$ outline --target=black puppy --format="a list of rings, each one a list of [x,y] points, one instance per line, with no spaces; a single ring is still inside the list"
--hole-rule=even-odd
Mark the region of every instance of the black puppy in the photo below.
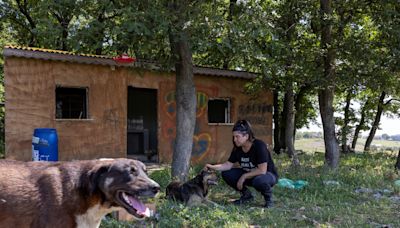
[[[193,206],[201,204],[211,204],[215,205],[217,204],[211,201],[206,198],[208,191],[210,185],[216,185],[218,178],[215,172],[211,171],[207,171],[203,170],[194,178],[184,183],[178,181],[174,181],[169,184],[166,189],[166,195],[168,199],[171,199],[185,203],[188,206]]]

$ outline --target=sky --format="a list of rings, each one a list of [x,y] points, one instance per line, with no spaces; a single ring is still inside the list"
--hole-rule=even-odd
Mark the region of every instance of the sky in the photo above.
[[[380,127],[383,130],[379,130],[378,134],[382,134],[385,133],[389,135],[393,135],[400,134],[400,119],[390,119],[384,116],[382,119]]]
[[[380,129],[382,130],[378,130],[375,135],[383,135],[381,134],[395,135],[400,134],[400,119],[398,118],[392,119],[394,118],[389,118],[383,115],[382,114],[380,125]],[[322,124],[320,127],[316,125],[310,125],[310,128],[303,128],[299,130],[302,131],[311,131],[316,132],[321,131],[322,133]],[[362,134],[364,136],[369,134],[369,131],[363,131]],[[321,123],[321,120],[319,115],[318,118],[318,122]]]

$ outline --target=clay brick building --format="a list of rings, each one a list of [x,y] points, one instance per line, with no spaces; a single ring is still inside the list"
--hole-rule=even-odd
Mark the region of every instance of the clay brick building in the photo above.
[[[33,130],[37,128],[56,128],[58,136],[59,160],[88,159],[104,157],[139,157],[149,153],[154,153],[153,159],[161,163],[171,162],[176,131],[175,126],[176,109],[175,96],[175,73],[159,70],[155,64],[138,61],[128,64],[118,63],[111,57],[88,55],[82,55],[61,51],[33,48],[8,46],[4,48],[5,66],[5,131],[6,157],[11,159],[32,160],[31,146]],[[266,91],[256,98],[250,97],[243,92],[245,84],[256,77],[252,73],[201,67],[194,67],[194,77],[197,94],[197,111],[195,132],[193,140],[192,163],[198,163],[223,161],[229,156],[232,146],[231,128],[234,122],[240,118],[248,119],[252,123],[256,136],[271,144],[272,140],[272,95],[270,91]]]

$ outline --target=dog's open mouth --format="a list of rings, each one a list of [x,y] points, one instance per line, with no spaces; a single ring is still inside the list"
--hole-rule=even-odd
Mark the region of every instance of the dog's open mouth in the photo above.
[[[208,185],[217,185],[218,183],[216,180],[208,179],[207,182]]]
[[[146,217],[150,217],[151,213],[149,208],[144,205],[138,198],[128,193],[123,191],[119,191],[117,194],[118,200],[122,203],[121,207],[122,205],[127,211],[138,219],[142,219]]]

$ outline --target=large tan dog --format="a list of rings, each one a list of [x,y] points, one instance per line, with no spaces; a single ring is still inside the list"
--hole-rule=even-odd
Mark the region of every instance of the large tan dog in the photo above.
[[[146,175],[146,166],[139,161],[128,159],[101,159],[94,160],[67,162],[25,162],[6,160],[0,160],[0,227],[4,228],[45,227],[89,227],[87,228],[98,227],[103,216],[121,207],[137,218],[143,218],[149,215],[149,211],[139,199],[141,197],[153,197],[160,191],[160,186]]]

